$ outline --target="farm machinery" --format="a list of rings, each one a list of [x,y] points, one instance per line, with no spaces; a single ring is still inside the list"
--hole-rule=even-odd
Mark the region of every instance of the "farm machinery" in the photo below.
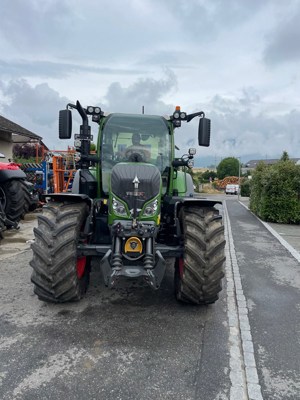
[[[196,149],[191,148],[185,156],[175,158],[175,132],[183,122],[188,122],[199,116],[198,141],[199,146],[210,146],[210,120],[206,118],[203,111],[190,114],[181,111],[178,106],[170,117],[118,113],[106,114],[98,107],[84,107],[77,101],[59,112],[59,139],[70,139],[72,134],[72,109],[80,114],[82,121],[79,134],[75,134],[75,146],[80,155],[71,193],[58,193],[46,195],[47,201],[38,217],[38,227],[34,229],[35,241],[32,245],[33,255],[31,262],[34,291],[40,300],[54,302],[64,302],[80,300],[87,290],[92,260],[100,265],[105,285],[111,288],[122,283],[123,279],[143,280],[153,289],[159,289],[168,263],[174,268],[174,287],[176,297],[179,301],[196,304],[209,304],[215,302],[221,289],[224,259],[224,228],[216,201],[188,195],[188,188],[191,178],[187,171],[192,164]],[[90,155],[90,144],[93,139],[89,122],[89,118],[99,126],[96,156]]]
[[[26,179],[26,174],[20,169],[18,164],[10,162],[8,163],[4,162],[0,162],[0,239],[1,237],[1,232],[6,229],[14,228],[18,228],[18,223],[27,211],[28,212],[33,202],[31,195],[31,184]],[[2,158],[5,156],[0,153],[0,157]]]

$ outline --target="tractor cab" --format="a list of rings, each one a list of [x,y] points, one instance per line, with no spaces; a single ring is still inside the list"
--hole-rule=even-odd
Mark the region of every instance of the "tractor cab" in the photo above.
[[[167,122],[163,117],[143,115],[119,114],[111,114],[107,119],[105,123],[101,134],[100,153],[101,164],[99,165],[101,180],[101,190],[106,197],[109,194],[111,173],[114,166],[119,163],[146,164],[156,166],[162,176],[162,188],[163,194],[167,190],[170,161],[172,159],[171,146],[171,134]]]

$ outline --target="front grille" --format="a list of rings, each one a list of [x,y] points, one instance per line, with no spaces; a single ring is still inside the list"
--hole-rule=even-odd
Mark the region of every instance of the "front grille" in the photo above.
[[[132,209],[134,205],[134,179],[137,178],[139,182],[137,192],[137,208],[141,208],[145,202],[155,197],[160,193],[161,181],[161,177],[160,172],[156,166],[149,164],[141,164],[137,163],[133,164],[123,163],[119,163],[112,168],[111,183],[112,192],[127,203],[129,209]]]

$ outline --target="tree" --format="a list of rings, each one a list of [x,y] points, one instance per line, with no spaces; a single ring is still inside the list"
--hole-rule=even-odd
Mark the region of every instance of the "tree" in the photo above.
[[[283,153],[280,160],[283,161],[288,161],[289,160],[289,156],[287,152],[288,151],[283,151]]]
[[[210,177],[212,181],[217,177],[217,176],[216,172],[209,170],[205,170],[207,171],[203,172],[201,178],[203,182],[208,181],[206,182],[210,181]]]
[[[222,160],[217,167],[217,175],[219,179],[223,179],[227,176],[238,176],[239,174],[239,164],[240,164],[238,159],[234,157],[227,157]]]

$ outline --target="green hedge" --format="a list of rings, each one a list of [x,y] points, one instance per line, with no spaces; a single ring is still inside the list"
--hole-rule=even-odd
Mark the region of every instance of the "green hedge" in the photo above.
[[[300,224],[300,166],[296,166],[291,160],[282,160],[271,166],[267,166],[262,163],[258,165],[253,175],[251,182],[250,209],[252,211],[263,220],[271,222]]]
[[[244,180],[241,184],[241,196],[245,197],[249,197],[250,195],[250,186],[251,182],[248,178],[247,180]]]

